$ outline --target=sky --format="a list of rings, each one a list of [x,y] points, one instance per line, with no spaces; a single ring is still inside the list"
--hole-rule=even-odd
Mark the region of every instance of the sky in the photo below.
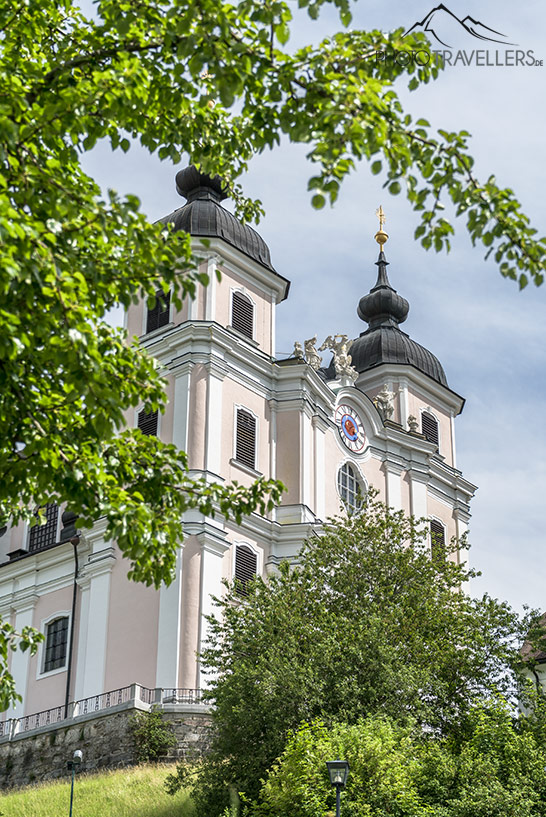
[[[366,328],[356,315],[358,300],[376,283],[375,209],[382,203],[387,216],[389,274],[391,283],[410,303],[410,315],[402,328],[436,355],[444,366],[450,388],[466,398],[466,407],[456,423],[458,468],[479,488],[472,502],[470,565],[483,573],[470,587],[475,594],[489,593],[514,605],[546,609],[546,539],[543,515],[546,498],[546,409],[544,320],[546,312],[546,286],[519,291],[515,283],[502,278],[493,261],[484,262],[484,250],[472,246],[462,221],[455,220],[456,233],[451,254],[426,252],[412,237],[419,220],[403,196],[392,197],[364,163],[346,180],[334,208],[312,210],[306,182],[312,174],[304,146],[283,145],[254,159],[248,173],[240,180],[247,194],[261,199],[267,212],[257,228],[270,247],[274,268],[292,282],[289,298],[277,309],[277,355],[290,354],[295,340],[340,333],[355,337]],[[540,236],[546,234],[545,160],[546,128],[546,66],[458,66],[442,71],[438,80],[410,94],[403,86],[396,87],[408,112],[428,119],[434,127],[469,131],[477,176],[483,179],[494,173],[500,185],[512,187]],[[135,146],[125,155],[102,144],[84,158],[84,167],[103,187],[140,196],[143,210],[153,221],[183,204],[173,185],[176,168]],[[450,0],[445,4],[461,19],[468,15],[506,36],[508,41],[546,61],[546,3],[524,0],[516,5],[505,0]],[[362,0],[354,4],[352,28],[388,31],[423,19],[437,4],[424,0],[410,4],[397,0],[381,3]],[[314,42],[342,28],[334,10],[327,10],[316,23],[299,15],[289,47]],[[464,48],[485,48],[483,43],[468,35]]]

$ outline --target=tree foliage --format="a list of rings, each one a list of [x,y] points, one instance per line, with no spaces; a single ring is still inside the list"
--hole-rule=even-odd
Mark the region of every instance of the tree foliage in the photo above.
[[[13,677],[8,670],[9,654],[17,649],[24,651],[29,650],[31,655],[36,653],[39,643],[44,640],[43,634],[37,632],[31,627],[24,627],[21,632],[17,632],[13,626],[8,622],[0,620],[0,712],[5,711],[11,704],[22,700],[21,694],[16,691]]]
[[[350,763],[350,773],[342,797],[342,813],[348,817],[383,817],[387,814],[397,817],[542,817],[546,812],[545,748],[525,726],[525,717],[515,722],[504,702],[497,700],[471,711],[467,734],[459,743],[424,734],[412,725],[403,726],[382,715],[371,715],[352,724],[334,723],[328,726],[320,722],[305,724],[289,738],[286,747],[267,775],[256,801],[247,803],[243,811],[246,817],[328,817],[335,809],[335,794],[326,771],[325,760],[344,758]]]
[[[487,597],[473,599],[460,589],[475,574],[452,559],[431,559],[425,533],[415,521],[371,498],[363,512],[328,527],[322,536],[310,539],[304,547],[296,570],[283,563],[279,572],[267,580],[257,579],[245,603],[239,603],[235,587],[218,604],[218,615],[211,620],[210,636],[203,657],[203,667],[210,675],[210,699],[214,701],[215,736],[211,753],[198,776],[196,796],[202,814],[211,817],[224,809],[230,785],[255,799],[260,780],[283,749],[289,732],[319,716],[327,722],[339,720],[350,724],[377,712],[402,724],[411,722],[438,735],[456,737],[467,730],[467,719],[476,703],[500,692],[513,702],[518,686],[516,671],[522,661],[518,649],[527,626],[507,605]]]
[[[422,219],[415,233],[425,247],[447,248],[452,227],[442,214],[442,198],[451,198],[474,240],[493,252],[503,276],[542,284],[545,241],[536,237],[511,190],[498,188],[492,176],[483,184],[474,175],[465,132],[433,134],[424,119],[414,122],[403,112],[396,93],[396,81],[408,81],[412,90],[438,76],[438,67],[374,60],[375,50],[430,48],[424,39],[402,39],[401,33],[343,31],[314,46],[288,51],[292,9],[283,1],[243,0],[235,5],[215,0],[100,0],[91,19],[71,0],[24,0],[0,7],[0,296],[0,421],[0,522],[35,521],[34,507],[65,500],[86,527],[100,515],[108,518],[108,532],[131,562],[133,578],[157,585],[170,579],[185,510],[196,507],[208,515],[216,509],[236,517],[279,500],[279,484],[262,482],[250,490],[200,482],[188,476],[185,454],[157,440],[146,440],[134,430],[119,431],[127,412],[142,403],[148,412],[164,406],[164,384],[155,363],[104,320],[110,307],[131,305],[141,296],[153,302],[157,288],[172,289],[175,306],[207,280],[192,263],[188,236],[147,222],[134,195],[121,199],[111,191],[105,196],[81,167],[81,157],[101,139],[126,152],[134,139],[159,158],[179,162],[184,152],[206,172],[219,173],[233,192],[242,218],[258,217],[261,203],[246,199],[235,180],[255,153],[276,145],[282,136],[309,145],[309,157],[316,170],[308,184],[315,208],[336,200],[341,182],[360,159],[370,160],[373,174],[383,170],[390,193],[404,191]],[[315,19],[326,0],[298,0],[300,11]],[[333,0],[344,26],[350,22],[349,0]]]

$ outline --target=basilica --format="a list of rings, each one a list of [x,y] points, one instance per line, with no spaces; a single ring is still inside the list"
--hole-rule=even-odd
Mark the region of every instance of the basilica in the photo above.
[[[270,575],[284,558],[295,562],[302,542],[331,515],[359,512],[371,485],[390,506],[427,519],[431,550],[466,532],[474,487],[456,467],[455,424],[465,400],[451,389],[438,358],[402,330],[410,305],[390,284],[381,209],[376,251],[370,241],[369,289],[354,305],[363,324],[360,336],[350,339],[340,327],[324,327],[317,337],[296,341],[292,355],[281,359],[276,356],[275,313],[289,295],[290,281],[274,266],[268,246],[254,229],[241,223],[221,203],[227,197],[220,181],[189,167],[176,174],[176,186],[185,203],[161,221],[191,234],[195,254],[211,282],[177,310],[168,295],[159,292],[153,307],[143,301],[128,308],[125,330],[158,360],[167,380],[168,403],[164,413],[146,413],[141,405],[126,422],[187,452],[192,474],[206,478],[249,485],[259,477],[280,479],[285,486],[282,503],[266,516],[255,513],[236,524],[221,517],[207,518],[194,511],[186,516],[174,582],[158,591],[127,580],[128,566],[113,541],[104,540],[105,520],[97,519],[94,529],[77,533],[64,508],[46,507],[47,524],[30,529],[23,525],[6,531],[0,539],[0,614],[18,629],[31,624],[46,635],[36,656],[15,652],[10,667],[23,700],[5,716],[16,719],[139,683],[145,689],[199,690],[204,682],[198,657],[207,632],[206,616],[213,611],[212,596],[223,594],[223,579],[235,580],[242,600],[253,575]]]

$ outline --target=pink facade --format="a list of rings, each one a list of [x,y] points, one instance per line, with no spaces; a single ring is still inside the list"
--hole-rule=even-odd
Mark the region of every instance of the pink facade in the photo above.
[[[0,613],[19,627],[29,624],[44,630],[57,619],[67,618],[74,638],[69,699],[77,700],[134,683],[149,687],[199,687],[203,682],[197,657],[207,631],[204,616],[212,611],[211,594],[222,594],[222,580],[236,575],[238,547],[258,573],[268,576],[283,558],[294,559],[304,539],[326,519],[340,513],[373,485],[388,504],[442,525],[446,541],[465,532],[474,488],[456,468],[454,421],[464,401],[450,389],[438,361],[397,329],[405,317],[403,305],[380,266],[378,285],[360,301],[359,313],[371,327],[349,350],[356,368],[343,359],[342,346],[334,347],[335,364],[328,366],[333,352],[325,352],[323,365],[312,364],[312,348],[287,360],[275,360],[275,308],[287,296],[288,282],[272,268],[264,242],[232,224],[222,210],[219,192],[202,177],[188,204],[172,216],[180,219],[202,189],[215,217],[228,224],[203,247],[197,234],[193,245],[210,277],[209,287],[199,286],[196,299],[176,312],[172,305],[161,326],[146,334],[147,306],[141,302],[128,310],[126,328],[163,366],[168,382],[168,404],[158,423],[158,436],[188,452],[190,469],[207,476],[249,485],[258,475],[280,479],[286,487],[281,505],[265,519],[256,514],[236,526],[220,517],[207,519],[194,512],[188,515],[174,582],[158,591],[127,581],[127,565],[114,544],[104,540],[104,519],[80,536],[74,621],[71,614],[74,585],[74,552],[69,542],[26,554],[28,534],[23,525],[0,537]],[[11,666],[24,700],[14,714],[30,713],[65,703],[68,654],[63,665],[45,672],[44,650],[34,658],[16,652]],[[242,423],[247,423],[252,445],[242,446]],[[382,335],[381,354],[372,359],[372,344]],[[129,425],[138,424],[138,410],[126,418]]]

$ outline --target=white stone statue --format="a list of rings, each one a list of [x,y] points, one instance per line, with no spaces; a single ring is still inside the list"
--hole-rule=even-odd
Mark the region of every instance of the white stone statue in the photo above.
[[[328,336],[319,349],[319,351],[327,349],[331,349],[334,357],[334,365],[337,376],[342,378],[347,377],[353,381],[357,379],[358,373],[352,365],[352,359],[349,353],[353,341],[348,339],[347,334],[338,334],[334,336]]]
[[[296,359],[303,360],[304,358],[304,352],[301,344],[299,341],[295,341],[294,344],[294,348],[293,355]]]
[[[307,362],[314,370],[318,370],[320,368],[322,361],[322,357],[318,353],[315,347],[317,337],[316,335],[312,338],[304,341],[305,358]]]
[[[384,420],[391,420],[394,413],[394,393],[390,391],[387,384],[384,384],[381,391],[376,396],[373,401],[376,407],[382,416]]]
[[[408,418],[408,423],[409,431],[412,433],[417,433],[419,429],[419,424],[417,418],[413,415],[409,415]]]

